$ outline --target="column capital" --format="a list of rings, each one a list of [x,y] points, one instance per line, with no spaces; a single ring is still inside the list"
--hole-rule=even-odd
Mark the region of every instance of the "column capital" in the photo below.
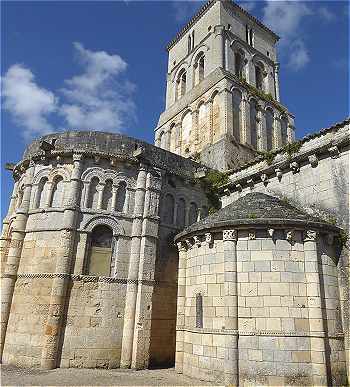
[[[237,241],[237,230],[232,229],[230,230],[224,230],[223,233],[223,241]]]
[[[306,230],[304,236],[304,242],[309,241],[317,241],[319,235],[317,231],[313,230]]]

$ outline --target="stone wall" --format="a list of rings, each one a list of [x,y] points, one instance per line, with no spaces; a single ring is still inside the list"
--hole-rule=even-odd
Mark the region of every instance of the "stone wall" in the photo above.
[[[308,136],[301,140],[300,148],[290,155],[284,151],[277,152],[271,164],[263,160],[253,162],[232,172],[230,176],[231,183],[226,187],[225,193],[222,197],[222,205],[226,206],[238,198],[250,192],[261,192],[281,197],[286,201],[296,205],[309,213],[320,216],[329,221],[342,227],[345,232],[344,239],[349,233],[349,120],[345,120],[329,128],[322,130],[318,133]],[[345,336],[349,338],[349,241],[344,240],[343,249],[338,262],[338,270],[342,317]],[[347,355],[350,342],[346,340]]]
[[[332,240],[326,242],[326,235],[321,235],[319,240],[316,231],[296,231],[275,228],[270,231],[252,227],[248,229],[224,230],[220,233],[213,231],[203,235],[198,234],[180,237],[182,241],[178,243],[180,249],[176,368],[179,372],[213,382],[246,385],[339,385],[347,384],[344,339],[339,309],[339,294],[336,265],[338,257]],[[196,301],[198,294],[202,297],[201,311]]]
[[[8,214],[5,219],[1,241],[2,283],[2,311],[1,315],[3,362],[25,366],[40,366],[47,369],[58,367],[99,367],[108,368],[123,367],[144,368],[150,365],[173,364],[175,348],[177,258],[176,249],[169,244],[174,231],[182,229],[188,222],[191,205],[196,205],[195,221],[199,215],[199,210],[206,205],[206,198],[200,187],[190,183],[199,164],[155,147],[124,136],[93,132],[66,132],[47,136],[30,144],[26,150],[22,161],[12,170],[16,181]],[[94,232],[100,225],[110,230],[110,269],[105,277],[89,271]],[[175,205],[180,199],[186,201],[184,225],[175,224]],[[171,223],[163,208],[169,212],[165,196],[171,194],[175,198]],[[51,151],[43,151],[42,144],[49,147]]]

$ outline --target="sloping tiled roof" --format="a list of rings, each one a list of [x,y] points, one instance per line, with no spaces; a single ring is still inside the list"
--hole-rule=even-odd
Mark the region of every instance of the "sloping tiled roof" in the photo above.
[[[306,225],[319,227],[337,230],[337,228],[316,217],[311,216],[291,205],[287,202],[275,197],[261,193],[255,192],[246,195],[202,220],[193,224],[177,235],[176,239],[187,234],[197,231],[214,228],[223,227],[227,225],[257,225],[261,224],[274,225],[288,225],[292,224],[305,226]]]

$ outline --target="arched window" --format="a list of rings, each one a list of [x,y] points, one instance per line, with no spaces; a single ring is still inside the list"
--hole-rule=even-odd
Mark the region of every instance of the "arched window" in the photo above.
[[[200,52],[197,56],[194,65],[194,85],[196,85],[204,79],[204,71],[205,61],[205,57],[203,52]]]
[[[256,88],[263,91],[263,68],[259,65],[255,65],[255,72],[256,84]]]
[[[281,119],[281,127],[282,145],[283,145],[287,143],[287,134],[288,124],[288,120],[284,115]]]
[[[206,106],[203,102],[199,107],[198,112],[198,129],[199,137],[201,140],[203,144],[205,144],[209,142],[209,132],[207,126],[207,110]]]
[[[197,294],[196,295],[196,328],[203,328],[203,296],[199,293]]]
[[[193,223],[197,222],[198,218],[198,208],[196,204],[195,203],[191,203],[190,205],[189,212],[189,225],[193,224]]]
[[[186,208],[186,204],[185,200],[181,198],[181,199],[178,200],[177,209],[177,215],[176,217],[177,221],[177,225],[181,228],[185,227]]]
[[[177,79],[177,99],[181,98],[185,93],[186,91],[186,72],[184,69],[180,71],[180,72]]]
[[[97,177],[93,177],[90,182],[89,190],[88,195],[87,207],[89,208],[93,208],[97,209],[98,203],[98,197],[99,193],[97,188],[99,184],[99,180]]]
[[[163,207],[162,212],[162,219],[164,223],[169,224],[173,224],[174,220],[174,212],[175,202],[174,198],[171,194],[167,194],[164,199]]]
[[[192,127],[192,114],[189,110],[184,116],[182,122],[182,143],[185,144],[189,142],[190,140],[191,131]]]
[[[112,194],[113,184],[112,180],[107,180],[104,187],[103,191],[102,204],[102,209],[111,211],[112,209]]]
[[[37,189],[34,205],[34,208],[42,208],[45,206],[47,199],[47,192],[48,184],[47,186],[48,178],[46,177],[44,177],[40,179]]]
[[[241,124],[242,118],[241,107],[242,95],[240,91],[236,89],[234,89],[232,94],[233,104],[233,134],[237,141],[240,142],[241,140]]]
[[[64,189],[64,182],[62,176],[58,176],[54,179],[52,191],[51,206],[56,208],[58,207],[62,207],[63,203]]]
[[[112,253],[113,245],[113,237],[112,230],[108,227],[104,225],[99,225],[94,228],[91,234],[89,255],[87,271],[89,275],[102,276],[110,276],[111,270]]]
[[[244,59],[243,54],[240,52],[235,52],[234,56],[235,66],[235,75],[240,78],[243,77],[243,73]]]
[[[124,212],[124,207],[126,196],[126,184],[123,180],[119,185],[117,190],[116,209],[117,212]]]
[[[214,143],[220,139],[221,135],[221,115],[220,102],[220,98],[218,94],[215,94],[214,99],[213,97],[212,114],[213,112],[212,119],[213,140]]]
[[[253,99],[251,99],[250,104],[250,117],[251,137],[251,144],[256,150],[257,146],[257,102]]]
[[[274,131],[273,127],[274,121],[274,115],[272,109],[268,108],[267,110],[266,108],[265,118],[266,116],[266,127],[267,145],[267,149],[268,151],[272,149],[273,147],[273,137]]]

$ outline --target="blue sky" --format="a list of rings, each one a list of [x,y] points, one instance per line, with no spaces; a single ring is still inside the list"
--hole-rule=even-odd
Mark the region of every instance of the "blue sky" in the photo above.
[[[17,162],[21,157],[25,146],[32,138],[48,132],[72,128],[118,131],[153,143],[153,130],[165,104],[165,85],[167,58],[165,46],[202,3],[198,2],[146,1],[87,1],[29,2],[8,1],[1,3],[1,86],[2,90],[1,135],[2,217],[6,214],[9,194],[13,188],[11,174],[3,169],[5,162]],[[279,47],[281,100],[296,117],[297,137],[319,130],[345,118],[349,111],[348,88],[349,10],[348,2],[342,1],[302,2],[257,1],[239,3],[281,36]]]

